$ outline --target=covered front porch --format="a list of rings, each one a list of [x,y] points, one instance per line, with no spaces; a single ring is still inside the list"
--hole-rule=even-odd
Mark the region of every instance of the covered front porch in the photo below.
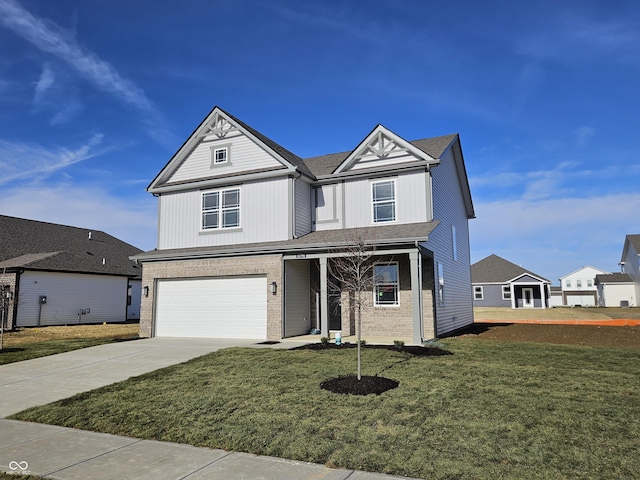
[[[547,281],[529,275],[523,274],[510,282],[511,308],[540,308],[544,309],[550,307],[549,299],[550,295],[550,289]]]
[[[420,344],[426,339],[435,338],[435,327],[433,307],[434,289],[434,264],[431,252],[419,246],[414,246],[403,248],[379,248],[370,252],[368,273],[377,279],[362,289],[362,339],[369,343],[391,343],[399,339],[407,344]],[[284,274],[283,338],[296,336],[318,341],[322,337],[334,339],[339,334],[343,341],[356,342],[357,328],[357,303],[355,299],[356,292],[341,284],[332,273],[332,261],[354,253],[346,251],[301,253],[283,256]]]

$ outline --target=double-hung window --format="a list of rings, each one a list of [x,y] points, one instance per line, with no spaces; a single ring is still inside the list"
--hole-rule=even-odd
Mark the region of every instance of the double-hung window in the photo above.
[[[483,300],[483,287],[481,286],[475,286],[474,289],[474,299],[477,300]]]
[[[510,285],[503,285],[502,288],[502,296],[503,300],[510,300],[511,298],[511,290]]]
[[[373,223],[393,222],[396,221],[396,207],[395,180],[385,180],[385,181],[372,182],[372,197],[373,219]]]
[[[202,230],[233,228],[240,226],[240,188],[231,188],[205,192],[202,195]]]
[[[388,264],[380,264],[374,265],[374,306],[399,306],[399,286],[398,263],[390,263]]]

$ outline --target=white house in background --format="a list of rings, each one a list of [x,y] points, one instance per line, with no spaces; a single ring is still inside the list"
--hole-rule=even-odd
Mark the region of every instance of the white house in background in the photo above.
[[[387,336],[420,342],[473,323],[468,220],[475,217],[459,137],[455,134],[409,142],[379,124],[350,151],[302,159],[222,109],[214,107],[146,189],[159,198],[159,248],[133,257],[144,265],[140,336],[247,338],[273,340],[319,331],[326,336],[332,331],[348,335],[355,333],[355,319],[347,307],[350,293],[329,288],[329,262],[348,253],[354,242],[361,238],[374,253],[373,287],[368,293],[371,305],[363,315],[362,335]],[[331,141],[319,134],[318,143]]]
[[[598,306],[598,290],[595,283],[596,275],[606,274],[611,273],[589,266],[585,266],[573,272],[560,278],[562,293],[562,305],[569,306]]]
[[[634,282],[635,295],[635,299],[640,298],[640,234],[631,234],[626,235],[624,244],[620,264],[622,273],[628,274]]]
[[[122,322],[140,319],[141,267],[128,258],[141,250],[101,231],[43,222],[0,215],[0,286],[12,294],[12,301],[4,313],[4,320],[6,328],[112,322]]]
[[[633,307],[637,306],[636,286],[631,276],[625,273],[613,273],[609,274],[603,274],[597,275],[595,280],[598,290],[599,306],[606,307]]]

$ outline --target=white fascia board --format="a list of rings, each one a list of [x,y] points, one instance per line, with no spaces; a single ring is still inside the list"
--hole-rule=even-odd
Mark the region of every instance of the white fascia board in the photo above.
[[[289,169],[296,170],[296,167],[288,162],[273,150],[228,116],[223,110],[216,106],[205,118],[188,138],[160,172],[156,176],[149,186],[147,187],[147,191],[154,193],[158,191],[156,187],[160,180],[172,174],[185,158],[201,140],[200,135],[214,116],[218,115],[223,117],[243,134],[250,139],[257,145]]]
[[[601,274],[609,274],[612,272],[607,272],[589,265],[580,268],[562,277],[560,277],[560,280],[562,280],[588,268],[590,268],[597,271]]]
[[[296,173],[296,169],[280,169],[270,171],[244,175],[243,174],[225,177],[220,177],[212,179],[206,179],[158,187],[152,189],[148,189],[149,193],[158,194],[180,191],[194,190],[231,184],[281,177],[292,176]]]
[[[355,157],[359,155],[364,147],[376,136],[381,133],[389,137],[401,147],[405,148],[413,154],[431,164],[439,163],[438,159],[432,157],[391,131],[379,124],[372,131],[349,155],[334,172],[334,174],[339,174],[353,163]]]
[[[541,283],[549,284],[553,283],[551,281],[545,280],[537,276],[530,273],[525,272],[517,276],[512,279],[507,281],[507,283],[513,283],[524,276],[528,276],[533,278],[537,280]]]
[[[313,184],[324,184],[333,183],[338,179],[344,179],[362,177],[370,178],[374,176],[383,175],[385,176],[390,174],[407,172],[415,170],[425,170],[432,166],[440,164],[439,160],[433,161],[418,161],[402,166],[395,165],[373,169],[366,169],[353,171],[349,171],[341,173],[333,173],[316,177],[317,181]]]

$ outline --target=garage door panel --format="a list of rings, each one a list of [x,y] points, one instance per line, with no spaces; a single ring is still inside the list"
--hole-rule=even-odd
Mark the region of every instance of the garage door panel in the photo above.
[[[195,279],[159,280],[157,287],[156,312],[156,335],[170,337],[235,338],[266,339],[267,299],[267,282],[265,276]]]

